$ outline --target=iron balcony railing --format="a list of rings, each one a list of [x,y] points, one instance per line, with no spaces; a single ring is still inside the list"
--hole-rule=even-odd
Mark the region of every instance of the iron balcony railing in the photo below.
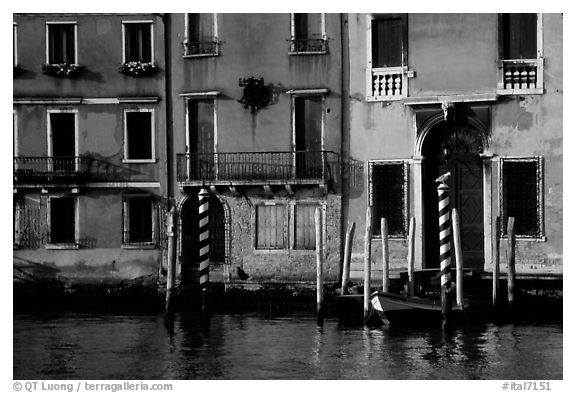
[[[187,56],[218,55],[219,51],[219,42],[215,40],[209,40],[211,41],[191,42],[183,42],[184,50],[184,55]]]
[[[49,178],[68,177],[81,177],[88,174],[90,163],[90,158],[83,156],[74,156],[72,157],[14,157],[13,167],[15,180],[22,180],[26,178],[32,178],[45,177]]]
[[[292,53],[323,53],[327,52],[327,40],[322,38],[309,38],[303,39],[297,38],[291,40],[290,51]]]
[[[316,180],[330,180],[337,171],[334,166],[339,165],[340,159],[337,153],[329,151],[284,151],[280,152],[249,152],[215,153],[181,154],[177,155],[177,178],[179,182],[210,181],[246,181],[250,182]]]

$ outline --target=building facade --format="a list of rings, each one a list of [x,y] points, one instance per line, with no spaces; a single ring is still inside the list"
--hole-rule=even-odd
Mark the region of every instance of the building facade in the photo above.
[[[417,269],[439,268],[437,177],[450,171],[451,203],[460,213],[464,267],[485,271],[493,270],[494,221],[500,216],[503,245],[506,240],[506,224],[509,217],[515,217],[515,231],[517,238],[517,271],[521,274],[562,274],[562,14],[351,14],[347,17],[349,62],[349,126],[345,128],[343,138],[350,157],[363,163],[365,180],[362,190],[351,191],[345,208],[347,221],[363,222],[365,210],[370,204],[373,208],[374,240],[380,237],[380,217],[386,217],[389,225],[391,262],[394,268],[405,267],[410,218],[415,218],[415,265]],[[353,277],[360,277],[363,238],[359,238],[354,249]],[[375,255],[380,255],[379,242],[375,242]]]
[[[162,17],[154,14],[96,15],[72,14],[14,14],[14,257],[15,267],[24,272],[32,266],[50,266],[62,280],[99,282],[114,281],[158,274],[164,246],[164,220],[167,203],[167,158],[165,92],[164,29]]]
[[[438,269],[437,178],[450,171],[451,202],[459,210],[465,268],[486,272],[493,270],[495,217],[501,217],[502,244],[506,242],[506,221],[515,217],[519,274],[562,276],[562,61],[562,14],[199,14],[14,14],[14,267],[45,266],[67,280],[114,281],[149,276],[164,279],[167,266],[166,212],[175,208],[175,259],[181,284],[198,284],[200,247],[198,195],[203,188],[210,194],[210,281],[221,283],[291,283],[301,285],[315,282],[315,210],[321,209],[326,281],[338,282],[342,268],[344,233],[351,221],[358,224],[352,252],[352,279],[361,278],[366,208],[372,207],[373,262],[380,261],[380,218],[387,218],[392,269],[404,268],[408,251],[409,222],[414,219],[414,252],[416,269]],[[382,272],[375,262],[375,278]]]

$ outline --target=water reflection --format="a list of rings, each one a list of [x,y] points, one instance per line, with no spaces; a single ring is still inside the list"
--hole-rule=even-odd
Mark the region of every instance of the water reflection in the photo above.
[[[318,326],[314,313],[275,316],[269,314],[215,315],[207,317],[199,314],[181,313],[168,322],[162,315],[99,315],[61,314],[48,317],[29,315],[14,316],[14,378],[19,379],[542,379],[562,379],[562,323],[543,325],[503,325],[485,324],[457,330],[448,335],[439,330],[413,331],[388,327],[341,326],[335,319],[326,318],[323,326]]]

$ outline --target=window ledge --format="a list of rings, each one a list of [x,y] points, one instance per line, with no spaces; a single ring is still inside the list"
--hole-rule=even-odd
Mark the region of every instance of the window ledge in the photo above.
[[[500,95],[513,95],[532,94],[543,94],[545,89],[541,88],[533,88],[531,89],[497,89],[497,94]]]
[[[138,164],[145,163],[156,163],[156,159],[122,159],[122,163],[134,163]]]
[[[291,56],[310,55],[327,55],[328,53],[328,51],[302,51],[296,52],[290,51],[287,53]]]
[[[540,237],[522,237],[518,235],[516,235],[515,238],[516,241],[525,242],[546,242],[547,240],[548,239],[544,236]],[[501,240],[506,240],[509,238],[508,237],[504,235],[505,236],[501,236]]]
[[[254,249],[254,254],[289,254],[289,250],[285,249]]]
[[[80,245],[76,243],[49,243],[45,245],[46,250],[47,249],[60,250],[76,250],[80,248]]]
[[[405,241],[407,240],[407,236],[389,235],[388,238],[388,240],[395,241]],[[381,240],[383,236],[379,235],[373,235],[372,238],[372,240]]]
[[[121,245],[122,250],[123,249],[143,249],[148,250],[157,248],[155,247],[157,246],[153,243],[126,243]]]
[[[220,56],[220,53],[216,52],[215,53],[211,53],[195,54],[185,54],[184,53],[183,58],[188,59],[192,58],[196,58],[215,57]]]
[[[393,101],[399,101],[407,97],[403,95],[398,95],[396,96],[367,96],[366,99],[367,102],[374,102]]]

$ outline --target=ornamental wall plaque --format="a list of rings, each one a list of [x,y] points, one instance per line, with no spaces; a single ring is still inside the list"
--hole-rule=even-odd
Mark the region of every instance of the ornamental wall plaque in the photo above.
[[[249,78],[243,78],[239,79],[239,86],[243,88],[243,95],[241,99],[236,101],[243,104],[245,109],[250,108],[252,114],[267,106],[270,100],[270,88],[264,84],[264,78],[256,79],[254,76]]]

